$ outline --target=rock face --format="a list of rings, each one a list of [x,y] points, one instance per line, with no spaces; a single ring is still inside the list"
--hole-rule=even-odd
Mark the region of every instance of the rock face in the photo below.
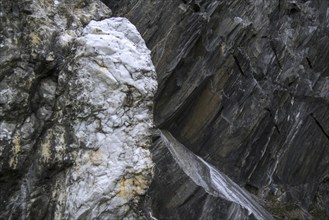
[[[187,149],[180,143],[167,131],[161,131],[161,137],[162,141],[161,144],[166,146],[175,162],[194,183],[202,188],[205,192],[218,200],[217,198],[221,198],[231,203],[230,209],[233,209],[227,212],[225,219],[239,219],[246,218],[252,214],[257,219],[266,219],[270,220],[274,218],[245,190],[240,187],[224,174],[219,171],[214,167]],[[209,205],[208,203],[204,208],[205,212],[195,213],[201,215],[201,217],[206,219],[210,217],[218,211],[218,209],[213,209],[213,213],[211,210],[206,211]],[[179,218],[185,218],[182,214]],[[243,214],[242,210],[248,211]],[[234,214],[234,218],[229,215]],[[206,217],[202,215],[206,213]],[[181,195],[179,192],[178,197]]]
[[[153,126],[152,112],[153,96],[157,86],[154,67],[151,61],[150,52],[135,27],[126,18],[110,18],[111,12],[101,1],[2,1],[0,9],[1,22],[0,35],[0,170],[0,219],[142,219],[139,206],[140,197],[144,195],[151,181],[153,164],[149,149],[151,145],[150,130]]]
[[[316,0],[253,0],[165,0],[92,0],[55,0],[51,1],[31,0],[11,1],[1,0],[0,8],[0,219],[205,219],[329,219],[329,73],[328,69],[329,51],[329,2]],[[154,99],[154,124],[162,130],[153,139],[152,160],[150,155],[153,96],[156,88],[155,73],[148,50],[134,26],[124,18],[111,18],[110,7],[114,15],[128,18],[138,29],[151,51],[156,70],[159,87]],[[153,165],[155,173],[151,184]]]
[[[245,1],[231,0],[227,1],[207,0],[165,1],[156,0],[150,1],[135,0],[131,1],[102,0],[113,9],[114,14],[127,17],[138,28],[152,52],[152,58],[157,70],[159,87],[155,100],[154,116],[156,125],[171,132],[175,138],[191,151],[227,175],[240,186],[245,188],[258,197],[259,202],[277,219],[329,219],[329,213],[329,75],[328,68],[329,50],[328,31],[329,25],[328,2],[312,0],[282,1]],[[147,202],[152,216],[161,219],[224,219],[230,207],[210,195],[183,172],[183,168],[177,162],[163,144],[156,144],[153,150],[153,154],[157,169],[154,180],[148,194]]]

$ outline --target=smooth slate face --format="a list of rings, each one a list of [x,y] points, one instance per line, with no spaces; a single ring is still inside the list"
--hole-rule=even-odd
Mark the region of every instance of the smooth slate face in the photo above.
[[[211,1],[131,1],[120,4],[116,1],[107,1],[102,1],[113,7],[114,14],[126,16],[136,25],[152,52],[152,58],[157,70],[159,87],[155,102],[154,118],[157,126],[168,130],[182,143],[196,154],[210,162],[233,179],[263,200],[266,207],[275,217],[306,218],[328,218],[329,212],[328,202],[329,126],[329,89],[328,60],[329,56],[328,33],[328,3],[324,1]],[[157,156],[161,148],[154,146],[154,160],[159,165],[159,170],[150,190],[151,196],[158,192],[164,193],[162,198],[154,196],[153,205],[159,216],[176,216],[178,207],[170,203],[175,193],[171,192],[184,184],[191,184],[189,179],[179,180],[179,171],[169,171]],[[194,216],[191,210],[202,213],[213,205],[206,204],[196,193],[186,191],[182,193],[190,202],[179,206],[181,214]],[[165,187],[161,182],[161,176],[166,176],[176,187]]]

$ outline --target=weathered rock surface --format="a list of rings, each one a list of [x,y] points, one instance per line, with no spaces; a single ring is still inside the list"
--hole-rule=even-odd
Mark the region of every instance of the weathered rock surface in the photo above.
[[[144,210],[148,219],[250,219],[257,218],[296,219],[329,219],[329,74],[328,70],[329,50],[329,13],[327,1],[309,0],[268,1],[234,0],[223,1],[213,0],[102,0],[117,15],[126,17],[137,27],[151,50],[158,77],[159,88],[155,98],[154,119],[157,126],[170,132],[173,136],[155,138],[152,153],[155,164],[155,175],[144,201]],[[156,86],[155,75],[148,51],[136,30],[128,21],[122,18],[108,19],[112,12],[99,1],[37,0],[3,1],[0,6],[0,219],[143,219],[139,202],[150,184],[153,164],[149,154],[152,100]]]
[[[137,0],[127,1],[103,0],[118,15],[128,17],[138,28],[152,52],[152,58],[157,70],[159,89],[155,99],[155,122],[158,127],[169,130],[178,140],[198,156],[211,163],[241,186],[247,189],[264,202],[265,207],[278,219],[329,219],[329,107],[329,74],[328,70],[329,50],[328,30],[329,26],[328,2],[315,0],[265,1],[240,1],[236,0],[222,1],[212,0],[162,1],[158,0],[150,1]],[[209,212],[214,213],[218,203],[207,203],[209,194],[201,190],[187,177],[182,177],[182,171],[172,159],[172,155],[156,145],[153,150],[155,163],[157,164],[156,175],[149,192],[154,217],[161,219],[182,219],[186,218],[197,219]],[[177,197],[184,198],[184,202],[177,202]],[[216,215],[204,219],[218,219]],[[156,192],[162,195],[157,197]]]
[[[149,149],[151,145],[150,130],[153,126],[152,112],[153,96],[157,86],[154,67],[151,61],[150,52],[135,27],[126,18],[110,18],[111,12],[101,1],[1,1],[0,14],[1,18],[0,37],[0,189],[0,219],[139,219],[142,215],[138,207],[140,198],[144,194],[151,181],[153,164]]]

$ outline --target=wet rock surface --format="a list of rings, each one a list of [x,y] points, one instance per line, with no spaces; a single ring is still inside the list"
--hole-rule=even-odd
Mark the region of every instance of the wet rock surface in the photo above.
[[[212,164],[240,185],[254,194],[277,219],[327,219],[329,215],[328,197],[329,159],[329,86],[328,64],[329,54],[328,27],[329,23],[328,2],[312,0],[308,1],[236,1],[197,0],[179,1],[144,1],[140,0],[128,1],[102,0],[112,8],[114,14],[127,17],[138,28],[152,52],[152,58],[157,70],[159,89],[156,96],[154,115],[157,126],[170,131],[177,139],[194,153]],[[177,209],[186,215],[198,219],[190,210],[200,213],[208,212],[198,202],[204,201],[198,192],[186,190],[183,192],[178,189],[191,180],[179,179],[180,172],[161,161],[172,161],[170,153],[159,156],[162,148],[155,145],[153,149],[158,170],[149,192],[155,217],[162,219],[175,219]],[[175,202],[176,193],[189,200],[185,204]],[[161,182],[165,179],[175,180],[169,187]],[[205,192],[201,192],[204,197],[210,196]],[[161,197],[155,196],[156,192],[161,193]]]
[[[111,18],[111,10],[99,1],[1,1],[0,14],[0,148],[0,219],[134,219],[143,218],[139,206],[140,197],[144,195],[151,181],[153,164],[149,149],[151,145],[150,130],[153,126],[152,110],[153,96],[157,86],[154,67],[151,61],[150,52],[135,27],[126,18]]]

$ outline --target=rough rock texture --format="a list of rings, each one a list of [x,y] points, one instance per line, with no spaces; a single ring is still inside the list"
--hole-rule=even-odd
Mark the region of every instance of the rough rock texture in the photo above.
[[[329,51],[329,10],[327,1],[309,0],[288,0],[253,1],[230,0],[226,1],[208,0],[154,0],[150,1],[136,0],[129,1],[103,0],[118,15],[128,17],[141,33],[152,52],[152,58],[158,74],[159,89],[155,99],[155,122],[158,127],[169,130],[182,144],[226,174],[237,183],[251,192],[264,202],[265,207],[278,219],[329,219],[329,213],[329,73],[328,69]],[[193,219],[218,219],[218,216],[200,218],[211,210],[216,209],[217,203],[208,202],[208,194],[198,189],[190,178],[184,177],[178,165],[171,165],[162,161],[174,162],[170,153],[165,153],[160,157],[161,147],[154,146],[153,152],[156,165],[156,175],[149,192],[151,207],[155,217],[177,219],[177,209],[181,220],[189,216]],[[183,186],[194,185],[194,190],[182,190]],[[155,196],[157,192],[163,196]]]
[[[144,200],[145,213],[149,219],[255,219],[270,218],[267,211],[276,219],[329,219],[329,66],[329,2],[324,0],[226,0],[102,0],[116,15],[125,16],[138,28],[152,52],[152,59],[156,67],[159,87],[155,100],[154,119],[157,126],[170,132],[173,138],[155,137],[152,152],[155,163],[155,176]],[[152,100],[156,85],[154,72],[148,51],[134,27],[124,18],[108,19],[111,11],[98,1],[39,0],[0,1],[0,219],[143,219],[138,202],[150,183],[153,165],[149,154]],[[227,174],[231,184],[224,186],[219,184],[221,173]],[[243,193],[236,199],[233,188]],[[255,209],[261,210],[261,214],[255,214]]]
[[[31,1],[1,1],[0,10],[0,181],[0,219],[140,219],[139,199],[145,194],[152,177],[152,162],[149,150],[151,145],[150,130],[153,125],[152,113],[153,97],[157,85],[149,51],[135,27],[126,18],[110,18],[111,12],[101,1],[48,1],[35,0]]]

